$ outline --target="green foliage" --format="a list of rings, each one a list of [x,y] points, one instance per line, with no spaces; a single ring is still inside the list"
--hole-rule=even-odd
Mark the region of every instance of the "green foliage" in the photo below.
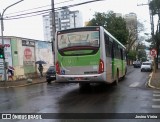
[[[131,60],[136,60],[136,58],[137,52],[134,50],[132,50],[128,52],[127,58]]]
[[[153,15],[158,14],[158,13],[160,9],[160,0],[153,0],[149,3],[149,7],[152,12]]]
[[[147,59],[146,51],[144,49],[140,49],[142,50],[138,51],[138,55],[137,53],[138,57],[139,61],[141,58],[142,61],[146,61]]]
[[[87,26],[102,26],[109,32],[118,40],[123,44],[126,45],[127,43],[128,35],[129,33],[127,29],[126,28],[126,24],[125,20],[121,17],[116,17],[114,13],[112,12],[114,11],[111,11],[107,14],[103,12],[104,13],[98,13],[100,12],[95,13],[94,18],[90,21],[89,22]]]
[[[151,35],[153,36],[153,40],[152,47],[156,48],[156,50],[160,50],[159,49],[160,47],[160,33],[159,35],[160,31],[160,22],[159,24],[160,18],[160,0],[153,0],[149,3],[149,7],[151,11],[152,17],[154,15],[158,15],[158,17],[157,30],[155,35]],[[159,51],[158,51],[157,54],[156,62],[158,62],[158,59]],[[156,64],[156,68],[158,68],[158,63],[157,63]],[[154,34],[154,32],[152,29],[152,34]]]
[[[140,49],[139,51],[134,50],[130,50],[127,56],[129,60],[134,60],[138,59],[139,60],[146,61],[147,59],[146,51],[144,49]]]
[[[127,43],[128,33],[129,33],[127,29],[126,28],[126,24],[125,20],[121,17],[116,17],[115,14],[111,13],[108,15],[108,17],[109,15],[108,20],[106,24],[106,29],[115,37],[123,44],[126,45]]]
[[[106,24],[107,18],[106,20],[107,16],[105,13],[102,13],[96,12],[93,19],[90,21],[89,22],[87,25],[88,26],[103,26],[103,28]]]

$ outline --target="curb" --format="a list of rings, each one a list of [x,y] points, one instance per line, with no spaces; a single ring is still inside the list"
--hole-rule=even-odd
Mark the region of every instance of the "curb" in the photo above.
[[[151,85],[151,81],[153,73],[153,71],[149,76],[150,78],[148,82],[148,86],[151,88],[157,89],[160,90],[160,88],[158,88],[154,86]]]
[[[13,86],[0,87],[1,88],[12,88],[23,87],[36,84],[45,83],[47,81],[40,81],[42,82],[29,83],[21,85]]]

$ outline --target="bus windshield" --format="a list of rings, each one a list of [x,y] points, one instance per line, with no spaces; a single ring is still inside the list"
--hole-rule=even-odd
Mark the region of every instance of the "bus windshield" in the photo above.
[[[99,35],[99,31],[80,31],[80,32],[64,33],[60,34],[62,33],[58,34],[58,49],[62,49],[70,47],[76,47],[81,46],[83,47],[88,46],[95,47],[99,47],[99,40],[100,36]]]

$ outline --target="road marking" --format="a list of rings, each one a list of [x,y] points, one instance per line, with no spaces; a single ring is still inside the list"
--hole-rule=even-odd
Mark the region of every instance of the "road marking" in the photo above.
[[[160,101],[160,99],[152,99],[152,101]]]
[[[135,82],[133,83],[128,87],[137,87],[139,84],[139,82]]]
[[[160,97],[160,94],[153,94],[154,97]]]
[[[152,108],[160,108],[160,105],[152,105]]]
[[[153,91],[153,93],[160,93],[160,91]]]
[[[158,98],[160,97],[160,91],[153,91],[153,97]],[[160,109],[160,105],[152,105],[152,108],[159,109]],[[160,102],[160,99],[152,99],[152,101],[156,102]]]

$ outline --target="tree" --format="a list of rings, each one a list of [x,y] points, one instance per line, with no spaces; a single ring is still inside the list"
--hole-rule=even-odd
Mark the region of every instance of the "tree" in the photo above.
[[[147,58],[146,51],[143,49],[142,49],[138,51],[138,55],[137,55],[139,60],[141,60],[143,62],[147,60]]]
[[[149,7],[152,12],[153,15],[159,14],[158,15],[160,19],[160,1],[158,0],[153,0],[149,3]]]
[[[133,61],[134,60],[138,59],[139,60],[146,61],[147,57],[145,49],[146,49],[146,46],[142,43],[139,42],[137,45],[135,50],[130,50],[128,53],[128,59]]]
[[[150,38],[145,40],[145,41],[150,43],[149,50],[153,49],[155,44],[155,41],[153,41],[152,37]]]
[[[87,26],[102,26],[109,32],[118,40],[124,45],[128,44],[127,43],[128,35],[128,29],[126,28],[126,24],[125,20],[121,17],[116,17],[116,15],[112,12],[114,11],[110,11],[107,13],[102,12],[104,13],[102,13],[96,12],[93,19],[90,21],[89,22]]]
[[[143,31],[144,31],[144,25],[138,21],[131,20],[131,21],[126,22],[129,23],[127,24],[131,26],[127,26],[127,27],[129,31],[129,33],[127,43],[127,51],[129,52],[130,51],[132,46],[133,46],[136,41],[138,41],[138,34]]]
[[[153,0],[149,3],[149,7],[151,11],[152,15],[152,16],[157,15],[158,15],[158,21],[156,34],[154,34],[154,32],[151,33],[155,35],[152,35],[152,40],[147,40],[149,41],[153,41],[152,44],[153,47],[156,48],[157,52],[157,56],[156,60],[157,64],[156,62],[156,68],[158,68],[158,57],[159,53],[160,39],[160,22],[159,24],[160,18],[160,0]]]
[[[127,52],[129,52],[134,43],[138,40],[138,33],[142,32],[144,29],[144,25],[138,21],[134,22],[133,21],[129,21],[125,22],[127,21],[123,18],[121,17],[116,17],[115,13],[112,11],[107,12],[109,13],[104,13],[104,12],[102,13],[96,12],[93,19],[90,20],[87,26],[102,26],[107,30],[117,39],[124,45],[126,45],[127,49]],[[127,22],[129,25],[133,25],[133,24],[129,24],[130,23],[134,23],[134,24],[134,26],[128,26],[127,28]]]
[[[128,52],[127,57],[129,59],[133,61],[137,59],[136,58],[137,52],[134,50],[132,50]]]
[[[96,12],[94,15],[94,18],[90,21],[89,22],[87,25],[88,26],[101,26],[105,27],[106,26],[107,18],[107,14],[103,13]]]

